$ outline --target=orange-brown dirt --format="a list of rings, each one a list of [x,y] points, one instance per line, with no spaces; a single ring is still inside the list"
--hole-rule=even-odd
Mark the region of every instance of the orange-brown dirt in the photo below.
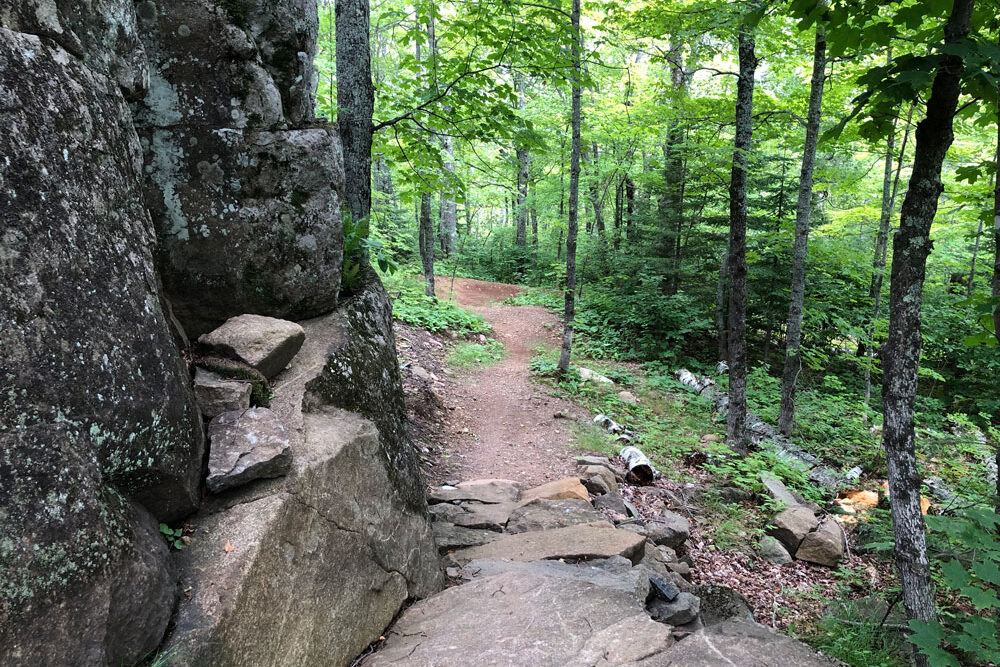
[[[464,308],[481,315],[493,328],[493,336],[505,346],[505,358],[498,364],[466,371],[452,371],[443,365],[447,349],[426,332],[397,324],[397,337],[406,380],[411,418],[417,443],[432,450],[425,455],[430,483],[483,478],[507,478],[533,486],[574,473],[573,452],[569,447],[569,420],[556,416],[557,412],[580,420],[589,417],[580,407],[549,395],[543,386],[532,383],[528,365],[537,347],[559,346],[560,321],[542,307],[499,305],[519,292],[519,286],[456,278],[453,291],[451,278],[439,277],[436,291],[440,299],[452,299]],[[433,375],[423,380],[412,373],[418,365]]]

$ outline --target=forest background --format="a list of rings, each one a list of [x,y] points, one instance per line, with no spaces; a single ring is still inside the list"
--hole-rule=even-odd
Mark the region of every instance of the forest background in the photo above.
[[[748,407],[824,459],[874,478],[886,478],[886,452],[914,450],[922,478],[939,478],[954,496],[930,548],[942,615],[910,613],[925,660],[948,665],[957,655],[995,662],[1000,550],[994,537],[996,514],[977,513],[997,505],[995,445],[1000,439],[997,236],[1000,232],[1000,188],[997,183],[998,7],[996,2],[784,2],[586,2],[580,11],[566,3],[501,1],[411,2],[388,0],[370,5],[371,71],[374,89],[371,216],[346,222],[347,282],[368,257],[386,273],[402,310],[424,324],[445,307],[433,299],[435,273],[535,286],[520,301],[575,309],[575,355],[635,362],[666,385],[680,366],[713,375],[720,360],[729,362],[733,382],[745,380]],[[893,243],[905,197],[920,193],[918,124],[932,116],[924,135],[955,133],[940,165],[943,192],[929,211],[926,274],[910,254],[894,258]],[[919,378],[905,414],[911,434],[883,447],[885,360],[901,358],[919,353]],[[337,119],[336,6],[321,1],[320,112]],[[899,291],[896,347],[890,349],[890,266],[901,265],[898,288],[917,286],[916,320]],[[745,453],[747,443],[730,419],[728,452]],[[667,438],[656,445],[663,457],[683,455],[683,447]],[[745,260],[745,309],[733,311],[733,285],[742,285]],[[897,560],[908,555],[899,515],[894,538]],[[954,105],[940,104],[948,75],[958,87]],[[579,92],[581,112],[574,115],[574,88]],[[746,239],[737,232],[742,209]]]

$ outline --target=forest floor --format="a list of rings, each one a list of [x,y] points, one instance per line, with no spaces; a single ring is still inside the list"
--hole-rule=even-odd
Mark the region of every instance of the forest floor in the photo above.
[[[486,478],[512,479],[532,486],[571,475],[575,469],[570,452],[569,422],[588,417],[580,407],[548,394],[531,380],[529,363],[537,348],[559,346],[559,321],[543,307],[501,305],[504,300],[517,295],[520,287],[461,278],[452,279],[439,277],[437,295],[481,316],[493,327],[493,337],[504,345],[504,357],[499,363],[457,372],[447,367],[444,358],[448,350],[425,331],[397,324],[397,342],[403,365],[411,370],[405,376],[418,443],[434,452],[428,472],[431,483]]]
[[[605,374],[628,373],[634,378],[628,388],[638,393],[643,408],[623,404],[617,399],[618,384],[586,400],[583,395],[572,396],[533,376],[532,359],[553,358],[559,346],[561,329],[558,316],[543,307],[504,304],[522,290],[518,286],[457,278],[438,277],[437,295],[483,317],[493,328],[491,336],[503,344],[505,356],[497,363],[475,364],[465,370],[449,363],[449,353],[465,342],[488,343],[486,336],[475,334],[464,340],[446,332],[438,334],[396,322],[396,337],[413,437],[421,451],[428,482],[432,485],[487,478],[511,479],[532,486],[577,474],[573,456],[599,452],[614,457],[616,448],[591,419],[602,409],[631,425],[629,410],[650,410],[672,423],[671,432],[654,434],[657,439],[687,439],[702,445],[724,437],[705,409],[689,401],[689,393],[674,394],[648,385],[635,365],[576,359]],[[849,553],[839,572],[800,561],[781,566],[764,561],[756,553],[756,543],[766,519],[754,498],[724,504],[701,493],[729,485],[731,481],[713,474],[686,459],[664,460],[655,449],[650,451],[665,475],[655,483],[672,499],[671,508],[691,518],[692,530],[686,548],[695,584],[727,584],[747,597],[759,621],[781,630],[814,626],[830,602],[844,595],[864,597],[885,588],[892,575],[887,565]],[[643,512],[650,501],[626,484],[621,492]]]

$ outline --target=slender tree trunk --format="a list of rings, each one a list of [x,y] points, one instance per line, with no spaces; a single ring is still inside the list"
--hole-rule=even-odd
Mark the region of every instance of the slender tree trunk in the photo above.
[[[978,226],[975,238],[973,251],[970,265],[970,269],[967,288],[967,296],[970,297],[974,294],[974,286],[976,274],[977,261],[980,245],[980,241],[982,234],[984,225],[982,220],[979,220]]]
[[[434,270],[434,252],[435,248],[434,231],[431,212],[431,193],[423,193],[420,198],[419,231],[419,240],[421,260],[425,281],[425,295],[435,297]]]
[[[617,251],[620,247],[622,232],[624,212],[624,179],[619,177],[616,181],[613,226],[614,224],[614,233],[613,248]]]
[[[530,152],[519,144],[516,148],[516,155],[519,166],[517,188],[518,193],[516,208],[516,245],[523,250],[527,244],[528,211],[527,202],[530,168]],[[524,75],[519,72],[515,76],[516,83],[518,90],[519,108],[523,115],[526,107],[525,84]],[[527,258],[522,256],[521,259],[522,263]]]
[[[890,501],[895,538],[895,557],[902,586],[904,606],[909,619],[932,620],[936,614],[926,543],[925,527],[920,505],[921,478],[914,451],[914,411],[921,344],[921,305],[927,258],[931,249],[929,234],[943,187],[941,179],[942,165],[954,137],[953,122],[961,89],[962,58],[945,50],[933,83],[924,118],[917,126],[913,168],[902,207],[899,229],[894,238],[889,311],[889,332],[883,355],[884,443],[888,472]],[[946,45],[953,45],[964,39],[969,32],[974,0],[955,0],[944,30]],[[917,665],[927,665],[927,657],[917,654]]]
[[[728,340],[726,324],[727,285],[728,279],[729,253],[728,246],[722,256],[717,284],[717,297],[715,318],[716,322],[718,346],[718,360],[728,362]]]
[[[727,441],[736,452],[745,452],[747,448],[746,420],[747,410],[746,398],[747,380],[746,321],[747,297],[746,287],[747,275],[746,250],[747,220],[747,183],[748,159],[752,144],[752,115],[755,72],[758,62],[755,52],[755,38],[753,30],[744,19],[738,35],[739,73],[737,87],[734,150],[729,190],[730,206],[729,267],[728,353],[729,363],[729,381],[727,421]],[[755,12],[761,6],[758,0],[748,2],[747,15]]]
[[[625,185],[626,217],[626,237],[629,242],[634,243],[637,239],[637,231],[635,217],[635,184],[629,176],[626,176]]]
[[[367,237],[371,202],[371,154],[373,135],[373,121],[374,89],[371,77],[371,63],[369,33],[370,13],[368,0],[335,0],[336,59],[338,124],[344,154],[346,207],[353,223],[358,226],[362,236]]]
[[[599,155],[600,156],[599,148],[597,142],[592,142],[593,170],[592,179],[590,188],[591,202],[594,214],[594,225],[599,236],[603,237],[606,231],[606,226],[603,215],[603,200],[601,184]]]
[[[581,0],[572,0],[571,22],[573,39],[571,49],[573,75],[572,86],[571,135],[571,156],[569,194],[569,213],[566,246],[566,283],[564,291],[564,325],[558,370],[564,374],[569,370],[572,348],[573,326],[575,313],[576,259],[581,141],[582,99],[581,82],[581,31],[580,26]]]
[[[807,117],[806,133],[797,204],[790,305],[786,331],[786,349],[781,391],[781,401],[779,417],[779,431],[788,437],[794,428],[796,386],[801,367],[801,342],[806,272],[807,250],[812,204],[815,156],[818,141],[826,63],[826,38],[825,29],[821,22],[817,24],[814,48],[813,68]]]
[[[900,177],[910,132],[910,124],[915,105],[911,105],[906,120],[903,139],[897,160],[894,177],[892,174],[892,156],[895,134],[890,135],[888,140],[883,182],[882,203],[880,222],[873,261],[873,270],[870,288],[870,299],[872,303],[872,320],[869,326],[869,342],[866,350],[867,360],[865,367],[865,390],[864,405],[867,411],[871,397],[871,374],[876,350],[875,333],[878,319],[881,313],[882,291],[887,260],[888,240]],[[892,179],[890,188],[890,175]]]
[[[994,330],[996,338],[1000,343],[1000,174],[996,173],[994,183],[994,218],[993,231],[995,246],[995,250],[992,283],[992,295],[999,300],[993,314],[994,324]],[[998,130],[996,159],[1000,173],[1000,111],[998,111]],[[1000,476],[998,476],[998,494],[1000,494]],[[1000,99],[1000,87],[998,87],[998,99]],[[1000,460],[1000,452],[997,459]]]
[[[441,239],[442,248],[446,256],[451,256],[456,251],[457,235],[457,204],[454,191],[455,162],[454,155],[454,139],[450,136],[441,136],[441,143],[445,159],[443,166],[449,181],[441,193],[440,215]]]

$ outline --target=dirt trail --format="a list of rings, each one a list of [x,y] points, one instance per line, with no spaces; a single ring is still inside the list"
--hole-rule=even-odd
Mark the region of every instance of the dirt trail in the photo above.
[[[450,278],[442,277],[436,282],[440,299],[453,299],[460,305],[483,316],[493,327],[495,336],[505,346],[506,356],[502,362],[485,368],[456,373],[454,382],[447,382],[443,390],[445,404],[456,408],[445,428],[452,444],[449,464],[452,479],[507,478],[534,485],[573,474],[572,452],[568,447],[570,421],[553,416],[561,411],[585,420],[586,416],[579,407],[548,395],[542,387],[531,382],[528,365],[538,345],[559,346],[559,321],[543,307],[501,305],[502,301],[517,294],[520,287],[456,277],[452,296]]]

